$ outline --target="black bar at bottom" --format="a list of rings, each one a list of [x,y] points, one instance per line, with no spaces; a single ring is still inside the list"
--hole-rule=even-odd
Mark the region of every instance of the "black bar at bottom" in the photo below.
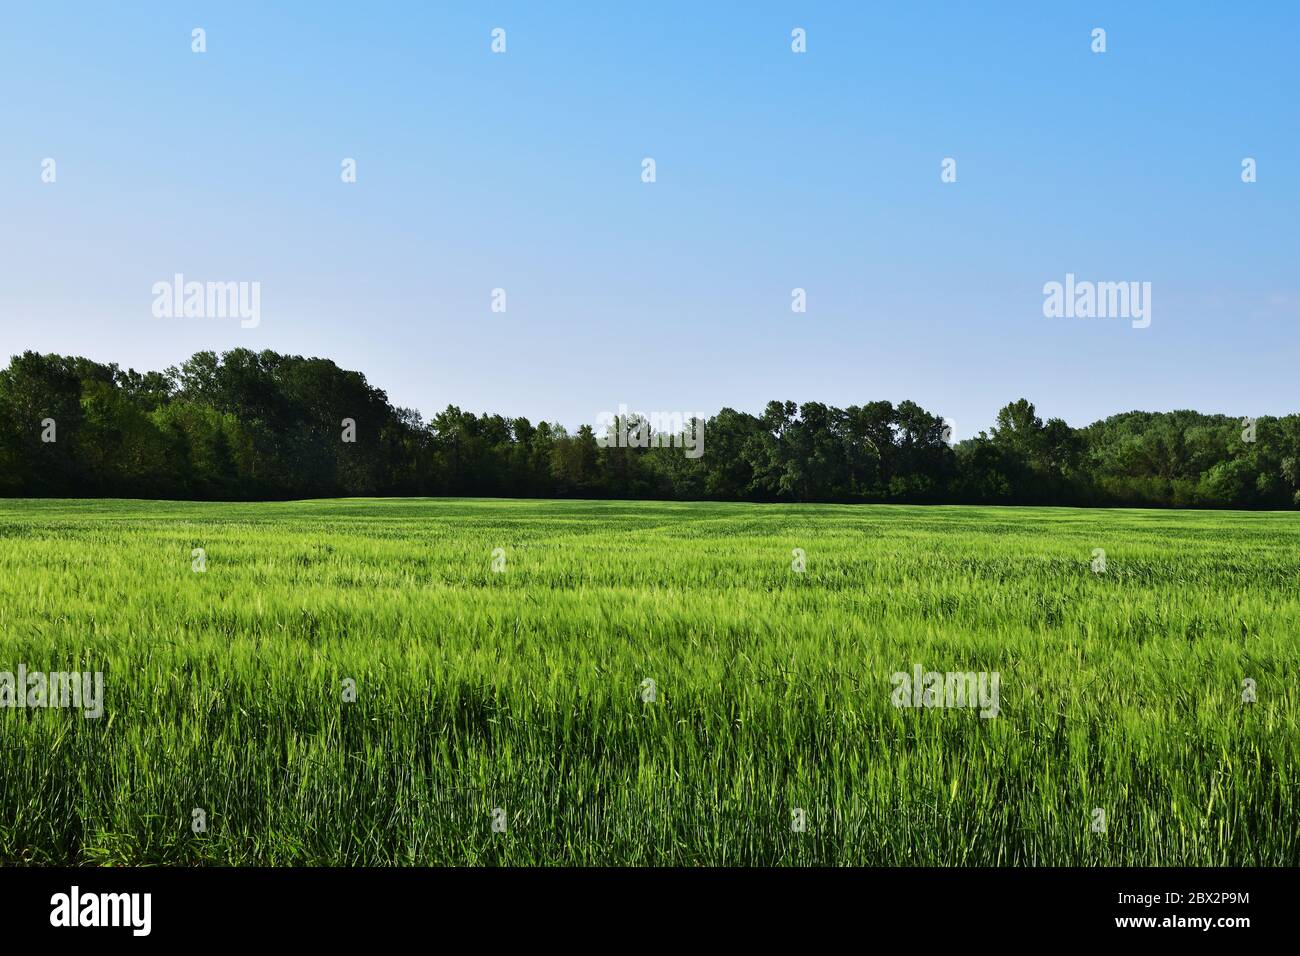
[[[416,932],[459,927],[481,942],[593,939],[592,933],[663,935],[670,927],[699,926],[691,941],[760,939],[777,930],[795,930],[808,942],[824,934],[853,933],[866,941],[891,928],[937,941],[977,940],[989,929],[1009,938],[1042,934],[1073,939],[1203,939],[1219,944],[1293,933],[1300,880],[1291,869],[769,869],[245,869],[81,869],[0,867],[0,925],[7,944],[32,937],[139,942],[278,940],[335,946],[350,939],[372,943]]]

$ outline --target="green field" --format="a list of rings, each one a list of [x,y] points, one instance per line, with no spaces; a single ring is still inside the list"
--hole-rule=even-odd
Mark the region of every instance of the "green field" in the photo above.
[[[0,861],[12,863],[437,864],[1300,865],[1300,694],[1300,516],[1279,514],[902,507],[354,499],[260,504],[0,500],[0,671],[103,671],[103,717],[65,708],[0,708]],[[895,708],[891,674],[925,670],[999,673],[999,714],[985,720],[972,708]],[[192,549],[206,550],[206,572],[192,571]],[[1105,573],[1091,568],[1095,548],[1106,551]],[[794,548],[806,552],[806,571],[792,569]]]

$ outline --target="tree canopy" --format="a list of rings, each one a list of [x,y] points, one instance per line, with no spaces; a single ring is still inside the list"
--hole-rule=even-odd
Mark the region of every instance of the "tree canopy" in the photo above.
[[[587,424],[571,435],[559,424],[469,412],[451,405],[427,421],[415,410],[393,407],[385,392],[329,360],[238,349],[220,354],[206,351],[162,372],[136,372],[78,357],[23,352],[0,373],[0,494],[15,496],[107,496],[234,500],[342,496],[412,495],[697,499],[806,502],[1004,503],[1281,509],[1300,507],[1300,415],[1249,419],[1190,411],[1126,412],[1078,429],[1059,419],[1043,420],[1023,397],[1003,407],[988,432],[949,446],[943,418],[912,402],[871,401],[841,409],[816,402],[771,401],[759,416],[725,407],[704,423],[705,453],[696,459],[677,447],[614,447]]]

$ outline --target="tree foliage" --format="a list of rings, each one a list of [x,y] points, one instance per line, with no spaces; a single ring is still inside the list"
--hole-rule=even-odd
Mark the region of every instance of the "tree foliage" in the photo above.
[[[1242,419],[1187,411],[1123,413],[1081,428],[1041,417],[1025,398],[1006,404],[988,432],[950,447],[942,419],[913,402],[872,401],[842,409],[816,402],[771,401],[759,416],[725,407],[704,424],[705,453],[693,459],[680,447],[607,447],[590,425],[571,435],[559,424],[469,412],[452,405],[425,421],[417,411],[396,407],[362,375],[324,359],[238,349],[226,353],[200,352],[165,372],[138,373],[76,357],[24,352],[0,372],[0,495],[249,499],[376,495],[420,495],[698,499],[806,502],[938,502],[1265,508],[1300,507],[1300,415],[1259,418],[1248,431]],[[344,441],[344,419],[352,422],[353,441]]]

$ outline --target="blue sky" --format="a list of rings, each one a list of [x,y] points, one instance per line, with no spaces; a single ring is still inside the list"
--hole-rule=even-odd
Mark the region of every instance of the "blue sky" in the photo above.
[[[1299,410],[1300,222],[1300,8],[1293,4],[1068,4],[658,3],[378,4],[28,4],[7,8],[0,58],[0,349],[68,352],[143,369],[174,365],[196,350],[243,346],[333,358],[427,415],[448,404],[576,425],[617,407],[712,412],[725,405],[758,412],[770,398],[849,404],[909,398],[954,420],[959,439],[988,426],[1001,404],[1022,396],[1076,425],[1131,408],[1277,414]],[[1152,282],[1152,322],[1044,318],[1042,285],[1070,272],[1085,280]],[[261,323],[153,317],[151,286],[180,272],[188,279],[261,282]],[[1241,183],[1242,158],[1257,159],[1258,183]],[[792,288],[807,289],[808,312],[790,312]],[[507,313],[490,312],[491,289],[507,289]],[[792,28],[807,30],[807,54],[790,52]],[[357,159],[358,183],[340,182],[343,158]],[[957,159],[957,183],[939,182],[944,157]],[[1090,51],[1092,28],[1107,29],[1107,53]],[[507,53],[490,52],[492,28],[506,29]],[[206,29],[208,52],[191,53],[192,28]],[[641,182],[642,158],[656,159],[657,183]],[[57,182],[41,182],[41,161],[56,159]]]

